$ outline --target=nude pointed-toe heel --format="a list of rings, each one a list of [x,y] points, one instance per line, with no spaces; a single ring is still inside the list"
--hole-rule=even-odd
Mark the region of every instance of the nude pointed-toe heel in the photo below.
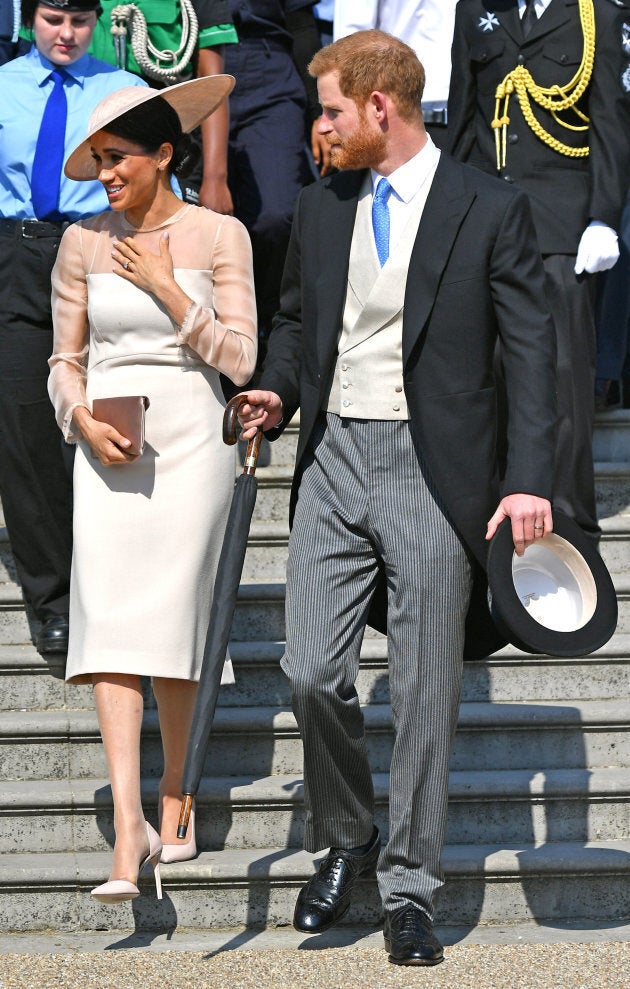
[[[91,895],[100,902],[111,903],[123,902],[137,897],[140,893],[139,887],[127,879],[113,879],[91,890]],[[159,836],[149,823],[145,821],[149,846],[149,853],[140,863],[138,871],[138,877],[148,865],[153,865],[157,899],[162,899],[162,891],[160,869],[160,858],[163,846]]]

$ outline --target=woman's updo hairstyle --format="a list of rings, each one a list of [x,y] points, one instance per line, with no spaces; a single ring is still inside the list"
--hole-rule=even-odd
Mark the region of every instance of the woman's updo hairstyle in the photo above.
[[[173,147],[173,155],[169,165],[169,173],[184,178],[192,171],[199,157],[199,149],[188,134],[183,133],[179,116],[166,100],[157,96],[124,113],[103,128],[107,132],[138,145],[148,154],[156,153],[163,143],[170,143]]]

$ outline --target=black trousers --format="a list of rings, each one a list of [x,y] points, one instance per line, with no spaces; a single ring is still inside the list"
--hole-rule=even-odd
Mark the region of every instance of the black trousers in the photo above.
[[[601,533],[597,517],[593,456],[594,392],[596,349],[595,311],[594,307],[595,281],[592,276],[576,276],[574,272],[575,257],[571,255],[549,255],[543,257],[546,279],[546,292],[556,331],[558,424],[553,501],[554,507],[562,509],[579,523],[587,536],[597,543]]]
[[[63,443],[47,391],[48,366],[53,340],[50,300],[50,276],[59,244],[59,237],[25,239],[17,227],[14,234],[0,232],[0,491],[6,524],[24,596],[40,620],[68,612],[68,605],[72,541],[72,492],[71,467],[72,449]]]
[[[235,214],[246,226],[252,242],[254,275],[261,351],[271,327],[272,319],[279,307],[280,286],[289,239],[294,205],[298,192],[314,179],[308,161],[305,137],[305,100],[304,89],[290,54],[282,45],[264,39],[243,37],[237,45],[225,46],[225,70],[238,78],[238,85],[230,97],[230,129],[228,151],[228,182],[233,197]]]

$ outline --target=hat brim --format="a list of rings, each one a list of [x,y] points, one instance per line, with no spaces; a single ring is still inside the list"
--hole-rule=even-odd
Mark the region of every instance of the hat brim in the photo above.
[[[64,172],[67,177],[78,181],[95,180],[98,174],[91,150],[91,139],[97,131],[104,130],[123,114],[157,97],[165,99],[177,113],[184,133],[188,133],[214,112],[234,87],[235,79],[232,75],[223,74],[202,77],[159,90],[138,86],[126,87],[110,94],[99,103],[90,117],[87,136],[71,153],[65,163]]]
[[[526,549],[522,558],[515,557],[510,518],[504,520],[490,542],[487,565],[491,615],[498,628],[512,644],[527,652],[563,657],[587,655],[602,647],[613,636],[617,623],[618,611],[615,590],[609,573],[601,557],[578,525],[563,512],[553,510],[553,532]],[[528,579],[541,593],[526,594]]]

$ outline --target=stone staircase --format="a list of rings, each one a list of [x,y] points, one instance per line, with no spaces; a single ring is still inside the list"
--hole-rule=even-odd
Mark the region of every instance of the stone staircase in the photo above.
[[[292,428],[271,448],[270,465],[259,468],[259,494],[231,639],[237,684],[222,689],[197,802],[199,858],[195,861],[163,867],[164,901],[157,901],[149,880],[143,882],[143,895],[132,903],[108,906],[92,902],[88,889],[107,878],[113,834],[111,798],[90,688],[65,686],[62,662],[41,659],[31,644],[29,624],[15,579],[6,533],[0,537],[0,925],[4,931],[207,928],[278,926],[290,924],[296,892],[312,871],[314,858],[301,850],[303,815],[301,744],[291,711],[288,685],[279,667],[284,633],[284,569],[288,531],[286,511],[297,429]],[[452,762],[448,835],[443,859],[448,883],[440,895],[437,919],[441,925],[511,924],[531,919],[548,924],[626,924],[630,917],[630,431],[630,413],[609,412],[599,418],[596,437],[598,489],[604,534],[602,549],[619,593],[620,621],[614,640],[592,657],[569,659],[530,657],[510,647],[484,661],[466,664],[460,720]],[[377,823],[386,834],[388,769],[392,738],[388,698],[386,639],[370,634],[364,640],[358,687],[365,712],[377,799]],[[148,689],[142,758],[146,815],[155,823],[161,756],[156,712]],[[375,884],[368,882],[348,916],[348,923],[374,925],[380,916]]]

